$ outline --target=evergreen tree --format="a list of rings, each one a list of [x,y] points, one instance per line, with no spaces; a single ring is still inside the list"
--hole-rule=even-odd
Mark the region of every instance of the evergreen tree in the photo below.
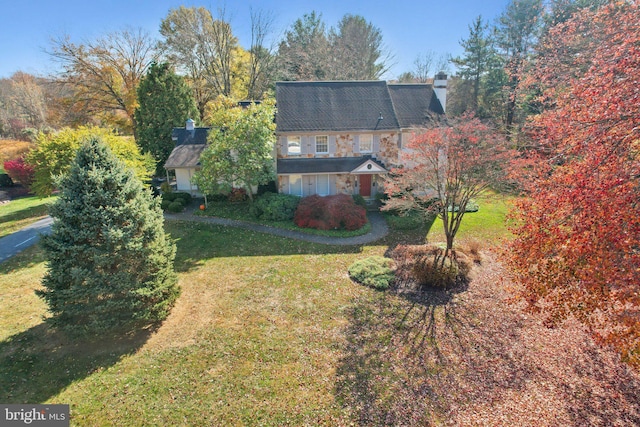
[[[499,72],[497,77],[501,78],[506,77],[506,84],[503,91],[504,105],[503,120],[510,137],[514,137],[516,126],[522,121],[521,112],[518,104],[519,92],[519,86],[525,67],[534,51],[543,22],[545,10],[543,0],[512,0],[498,19],[495,29],[495,35],[496,45],[504,63],[504,76]]]
[[[36,292],[48,304],[51,315],[49,321],[54,325],[75,333],[92,334],[115,329],[150,325],[166,318],[179,293],[173,263],[176,247],[163,230],[163,218],[159,203],[125,165],[98,139],[91,139],[82,146],[69,172],[59,180],[60,196],[51,208],[50,215],[55,218],[51,234],[43,238],[42,243],[48,260],[47,271],[43,279],[44,289]]]
[[[452,61],[458,68],[458,74],[462,79],[471,83],[473,89],[471,99],[471,109],[477,112],[479,108],[479,100],[481,88],[482,78],[489,71],[489,67],[492,63],[491,59],[494,54],[491,41],[487,34],[487,24],[483,22],[482,17],[478,16],[471,26],[469,26],[469,37],[460,41],[460,45],[464,48],[464,56],[453,58]]]
[[[152,64],[148,72],[141,81],[137,91],[139,104],[135,112],[137,133],[137,142],[143,152],[150,152],[153,156],[157,163],[156,173],[161,174],[164,164],[174,147],[171,135],[172,127],[183,126],[187,118],[198,118],[199,114],[195,104],[191,90],[182,77],[177,75],[172,71],[167,63]]]

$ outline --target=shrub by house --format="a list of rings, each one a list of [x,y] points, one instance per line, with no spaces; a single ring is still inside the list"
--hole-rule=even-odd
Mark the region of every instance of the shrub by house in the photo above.
[[[337,194],[339,195],[323,196],[314,195],[303,198],[300,202],[294,216],[294,223],[298,226],[304,228],[313,228],[323,230],[339,229],[350,230],[355,230],[359,229],[365,225],[367,221],[365,208],[361,206],[356,205],[352,197],[345,194]]]

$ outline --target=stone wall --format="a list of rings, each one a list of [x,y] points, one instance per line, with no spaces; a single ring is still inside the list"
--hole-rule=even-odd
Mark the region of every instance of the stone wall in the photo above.
[[[398,147],[399,143],[398,139],[400,134],[394,133],[390,134],[384,134],[380,135],[379,149],[377,154],[377,158],[383,162],[388,169],[392,167],[397,166],[399,161],[399,149]]]

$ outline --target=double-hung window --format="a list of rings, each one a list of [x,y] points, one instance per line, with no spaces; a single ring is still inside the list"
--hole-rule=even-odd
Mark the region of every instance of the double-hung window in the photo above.
[[[290,155],[300,155],[301,153],[301,137],[299,136],[287,136],[287,154]]]
[[[373,135],[369,134],[362,134],[360,135],[359,136],[359,150],[361,153],[365,153],[372,152],[373,150]]]
[[[321,154],[329,153],[328,152],[328,136],[316,136],[315,139],[315,152]]]

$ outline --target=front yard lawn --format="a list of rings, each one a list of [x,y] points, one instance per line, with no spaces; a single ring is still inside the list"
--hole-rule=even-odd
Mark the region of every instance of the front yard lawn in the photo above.
[[[466,212],[463,218],[454,244],[468,240],[475,240],[483,243],[487,246],[499,244],[501,240],[511,237],[504,220],[514,198],[515,197],[511,196],[493,193],[489,193],[483,197],[477,199],[477,203],[479,207],[478,212]],[[427,236],[428,242],[446,242],[442,222],[440,218],[436,218],[431,227]]]
[[[0,238],[22,229],[32,223],[47,216],[48,212],[48,207],[56,200],[56,196],[44,198],[40,198],[36,196],[29,196],[12,200],[7,203],[0,204]]]
[[[44,260],[38,247],[30,248],[0,266],[0,403],[42,402],[71,404],[72,425],[331,425],[458,425],[527,426],[550,425],[638,425],[640,421],[640,376],[621,364],[615,354],[598,348],[573,321],[557,329],[546,329],[538,316],[522,314],[521,306],[511,302],[516,286],[488,251],[467,288],[414,295],[377,291],[349,280],[346,269],[356,260],[383,254],[397,243],[424,240],[424,231],[395,233],[371,246],[337,247],[307,243],[244,230],[191,222],[167,221],[166,228],[178,242],[177,266],[182,293],[170,316],[157,331],[143,331],[136,336],[102,337],[95,343],[74,342],[48,329],[41,321],[46,306],[33,294],[44,272]]]

